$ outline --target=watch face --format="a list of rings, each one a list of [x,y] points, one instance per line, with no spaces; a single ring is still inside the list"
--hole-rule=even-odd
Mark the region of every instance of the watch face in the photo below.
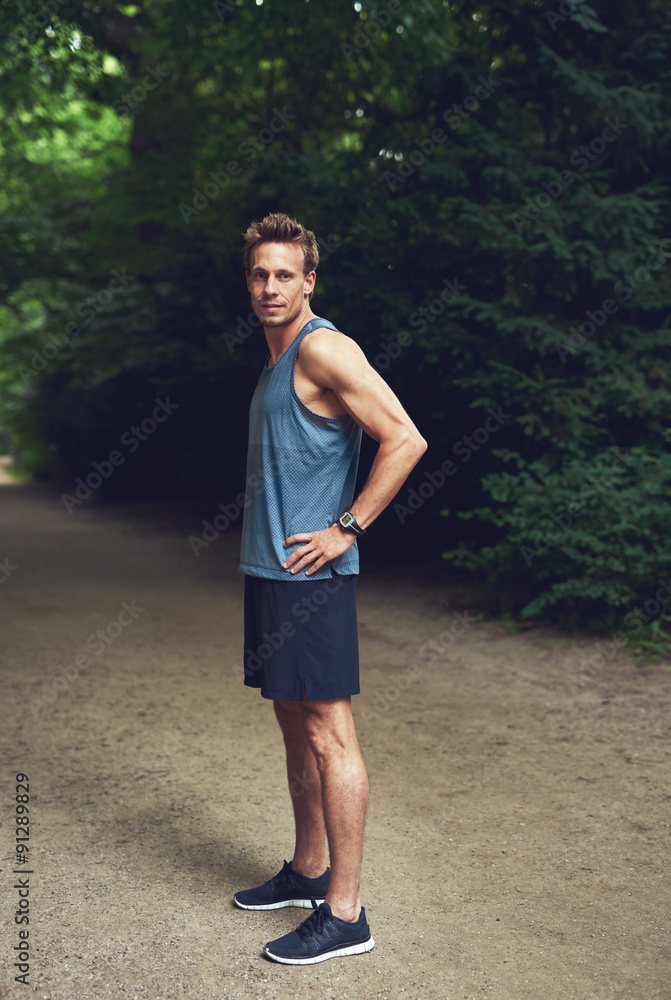
[[[350,512],[345,512],[340,519],[341,524],[345,527],[349,527],[353,523],[354,519]]]

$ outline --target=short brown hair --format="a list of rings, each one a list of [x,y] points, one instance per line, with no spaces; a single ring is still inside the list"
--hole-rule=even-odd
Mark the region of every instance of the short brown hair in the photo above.
[[[319,260],[319,252],[317,243],[314,233],[304,227],[294,219],[283,213],[271,213],[259,222],[253,222],[249,227],[244,235],[244,263],[246,272],[251,270],[251,256],[254,249],[262,242],[287,243],[294,243],[302,247],[304,255],[304,274],[306,275],[317,268]]]

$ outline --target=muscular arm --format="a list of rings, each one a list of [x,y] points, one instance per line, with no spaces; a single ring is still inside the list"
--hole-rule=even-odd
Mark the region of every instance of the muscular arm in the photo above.
[[[371,438],[380,444],[365,486],[351,508],[359,524],[365,529],[382,512],[396,494],[426,449],[426,443],[396,396],[379,374],[368,362],[361,348],[352,340],[342,335],[329,336],[329,331],[318,331],[302,345],[301,359],[304,371],[315,383],[330,387],[343,407]]]
[[[392,500],[428,446],[393,392],[382,378],[369,364],[363,352],[352,339],[322,328],[307,336],[301,346],[300,356],[303,373],[317,385],[330,389],[346,411],[379,445],[367,482],[351,508],[359,524],[365,529]],[[348,549],[356,538],[335,525],[325,531],[293,535],[285,543],[286,547],[299,542],[305,543],[283,563],[294,573],[313,563],[306,576]]]

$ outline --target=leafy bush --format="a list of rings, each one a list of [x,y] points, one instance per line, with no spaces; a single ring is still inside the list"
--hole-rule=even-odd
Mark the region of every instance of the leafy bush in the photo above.
[[[652,455],[641,445],[625,451],[611,448],[591,457],[569,457],[562,467],[552,470],[545,458],[528,462],[520,455],[500,448],[495,454],[517,469],[487,474],[482,483],[496,504],[458,513],[462,519],[478,518],[504,530],[497,542],[478,550],[468,541],[443,554],[452,563],[484,573],[491,584],[499,585],[505,596],[501,604],[518,611],[521,618],[540,617],[565,624],[611,628],[623,622],[629,628],[640,614],[635,607],[647,600],[657,605],[657,610],[671,598],[671,542],[669,534],[671,483],[671,454]],[[661,618],[654,627],[654,648],[671,650],[671,633],[660,626]],[[666,581],[667,589],[658,600],[654,596]]]

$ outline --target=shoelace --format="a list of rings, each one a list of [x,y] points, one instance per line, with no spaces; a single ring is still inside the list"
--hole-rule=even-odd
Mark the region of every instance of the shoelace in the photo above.
[[[272,882],[273,888],[277,889],[280,885],[285,885],[292,889],[297,887],[297,881],[289,863],[285,860],[283,863],[283,869],[271,880]]]
[[[316,899],[311,901],[315,908],[314,912],[296,929],[299,936],[303,941],[307,941],[310,937],[320,935],[323,930],[325,922],[328,918],[328,914],[324,908],[324,904],[320,904],[318,908],[316,905]]]

